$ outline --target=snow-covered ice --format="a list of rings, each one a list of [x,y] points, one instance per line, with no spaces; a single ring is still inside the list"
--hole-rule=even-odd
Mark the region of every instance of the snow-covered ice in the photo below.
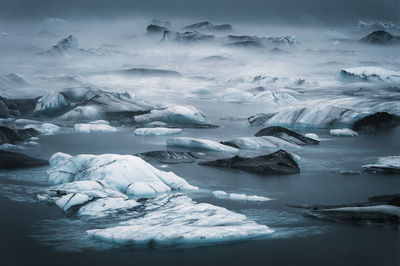
[[[162,193],[169,192],[173,190],[195,190],[198,188],[191,185],[182,178],[171,172],[165,172],[157,169],[140,158],[132,155],[102,154],[104,155],[89,155],[85,154],[69,157],[56,152],[55,157],[50,159],[51,168],[47,171],[48,179],[51,184],[59,184],[76,181],[87,180],[102,181],[105,187],[119,191],[128,195],[141,197],[147,195],[152,195],[156,193]]]

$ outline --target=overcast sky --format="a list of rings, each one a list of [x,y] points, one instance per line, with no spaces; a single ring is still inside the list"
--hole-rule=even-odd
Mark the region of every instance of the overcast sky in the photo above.
[[[390,20],[398,23],[400,19],[400,0],[269,0],[140,0],[34,0],[0,0],[0,18],[5,19],[42,19],[46,17],[76,18],[89,17],[124,17],[136,14],[172,19],[176,17],[199,19],[223,20],[232,23],[237,20],[244,21],[276,21],[290,23],[320,21],[324,23],[333,23],[354,22],[360,19],[381,19]]]

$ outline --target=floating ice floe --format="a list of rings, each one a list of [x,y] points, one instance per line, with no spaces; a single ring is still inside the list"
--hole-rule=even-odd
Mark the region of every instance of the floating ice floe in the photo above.
[[[224,191],[213,191],[213,195],[218,198],[225,199],[237,200],[246,201],[268,201],[272,199],[266,197],[254,195],[249,196],[249,195],[244,194],[232,193],[228,193]]]
[[[145,204],[144,215],[121,223],[117,226],[104,229],[100,229],[88,230],[87,233],[94,238],[110,242],[123,244],[126,243],[137,245],[144,245],[153,244],[162,246],[165,245],[196,245],[226,242],[231,242],[231,241],[264,237],[275,232],[266,226],[258,224],[241,214],[234,213],[224,208],[205,203],[196,203],[186,196],[181,194],[166,194],[152,200],[147,204]]]
[[[180,134],[182,133],[182,129],[170,128],[156,127],[154,128],[137,128],[134,132],[135,135],[142,136],[158,136],[169,135]]]
[[[118,131],[118,129],[109,125],[105,124],[96,124],[89,123],[85,124],[75,124],[74,127],[75,131],[83,133],[100,132],[114,132]]]
[[[272,136],[264,136],[260,137],[243,137],[232,140],[222,142],[223,144],[231,146],[240,149],[247,149],[256,150],[272,148],[283,147],[298,147],[298,145],[294,144],[283,139]]]
[[[332,129],[330,130],[330,134],[336,136],[342,136],[351,137],[358,136],[358,133],[348,128],[345,128],[341,129]]]
[[[192,106],[182,106],[176,105],[174,106],[170,106],[164,109],[160,110],[153,110],[148,114],[141,115],[135,117],[135,120],[140,123],[147,123],[151,122],[156,121],[164,122],[168,124],[203,124],[205,121],[205,115],[194,107]]]
[[[396,71],[388,70],[382,68],[376,67],[356,67],[354,68],[342,69],[340,72],[341,77],[346,80],[351,81],[364,81],[371,82],[369,81],[381,82],[388,81],[386,82],[396,81],[400,81],[400,71]]]
[[[60,129],[61,128],[51,123],[45,123],[41,124],[29,124],[24,126],[23,128],[25,129],[32,128],[37,130],[42,133],[40,134],[48,135],[52,135],[59,131]]]
[[[193,190],[198,188],[192,186],[183,179],[171,172],[165,172],[157,169],[140,158],[132,155],[118,155],[114,154],[92,155],[84,155],[71,156],[56,152],[50,160],[51,167],[47,172],[49,182],[56,185],[69,182],[86,180],[101,181],[105,188],[117,190],[128,195],[141,197],[142,196],[168,192],[172,190]]]
[[[378,158],[376,163],[362,166],[363,169],[371,171],[375,171],[399,173],[400,171],[400,156],[389,156],[387,157],[380,157]]]
[[[200,139],[185,137],[177,137],[179,138],[174,138],[168,139],[166,143],[168,147],[169,146],[172,146],[188,148],[193,149],[200,149],[204,150],[217,151],[233,153],[237,153],[238,151],[239,150],[230,146],[224,145],[215,141],[204,139]]]

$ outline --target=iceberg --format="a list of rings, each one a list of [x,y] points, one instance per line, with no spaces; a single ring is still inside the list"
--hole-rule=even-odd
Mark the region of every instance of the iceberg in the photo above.
[[[142,136],[160,136],[169,135],[180,134],[182,133],[182,129],[173,128],[175,129],[170,128],[156,127],[154,128],[137,128],[134,132],[135,135]]]
[[[146,204],[145,203],[144,215],[122,222],[118,225],[110,228],[88,230],[87,233],[93,238],[115,243],[122,243],[134,245],[158,245],[162,246],[175,245],[197,245],[235,241],[236,240],[250,239],[269,236],[274,231],[264,225],[257,224],[255,221],[248,220],[246,216],[232,212],[224,208],[205,203],[197,203],[186,196],[181,194],[167,194],[159,197]]]
[[[246,201],[268,201],[272,199],[266,197],[254,195],[249,196],[249,195],[244,194],[232,193],[228,193],[224,191],[213,191],[213,195],[217,198],[224,199],[228,199]]]
[[[157,169],[140,158],[132,155],[119,155],[115,154],[91,155],[85,154],[74,156],[70,156],[60,153],[56,153],[50,160],[51,168],[47,171],[48,181],[54,185],[77,181],[90,180],[97,181],[101,181],[105,188],[115,190],[131,196],[140,197],[162,193],[169,192],[173,190],[196,190],[197,187],[192,186],[183,179],[171,172],[165,172]]]
[[[336,136],[344,136],[351,137],[358,136],[358,133],[348,128],[345,128],[341,129],[332,129],[330,130],[330,134]]]
[[[184,148],[195,149],[196,149],[225,152],[232,153],[237,153],[238,149],[235,148],[230,146],[224,145],[215,141],[204,139],[200,139],[185,137],[179,137],[177,138],[172,138],[167,140],[166,142],[167,146],[184,147]]]

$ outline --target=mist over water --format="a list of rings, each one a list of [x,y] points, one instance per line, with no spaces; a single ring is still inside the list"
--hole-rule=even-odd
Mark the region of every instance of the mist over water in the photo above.
[[[352,209],[356,218],[332,219],[329,208],[336,204],[364,206],[371,196],[399,194],[399,122],[400,112],[399,1],[293,1],[177,1],[41,1],[4,0],[0,9],[0,127],[0,155],[14,152],[50,161],[50,165],[31,168],[0,169],[0,207],[11,212],[0,223],[0,265],[48,264],[63,265],[79,264],[200,265],[266,265],[336,265],[346,263],[353,265],[398,265],[399,235],[398,231],[399,207],[396,201],[385,203],[393,213],[378,210],[378,219],[363,223],[359,210]],[[250,158],[272,154],[281,149],[286,151],[275,168],[299,168],[284,173],[274,172],[259,174],[260,167],[230,169],[200,165],[206,161],[242,157]],[[269,126],[282,126],[308,137],[319,145],[309,145],[287,132],[259,137],[256,132]],[[7,141],[6,128],[16,131],[32,128],[38,131],[35,135]],[[178,152],[173,155],[146,156],[149,151]],[[292,208],[311,204],[317,204],[311,209]],[[378,121],[369,118],[378,115]]]

